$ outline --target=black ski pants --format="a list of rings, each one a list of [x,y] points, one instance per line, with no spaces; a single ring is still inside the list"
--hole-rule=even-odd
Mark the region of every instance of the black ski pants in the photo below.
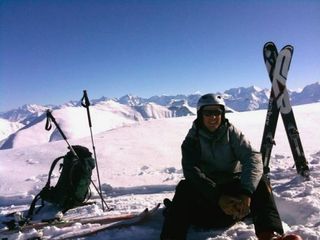
[[[170,239],[181,240],[186,239],[188,230],[191,224],[203,228],[221,228],[233,225],[235,221],[232,216],[226,215],[218,205],[218,201],[221,194],[225,194],[235,196],[240,193],[241,189],[240,180],[221,186],[221,190],[214,202],[209,202],[201,196],[197,190],[186,180],[181,180],[177,186],[173,200],[169,207],[164,210],[164,221],[160,238],[163,239]],[[262,177],[256,190],[251,197],[251,205],[250,210],[256,233],[268,231],[274,231],[283,234],[282,222],[275,204],[269,181],[266,177]]]

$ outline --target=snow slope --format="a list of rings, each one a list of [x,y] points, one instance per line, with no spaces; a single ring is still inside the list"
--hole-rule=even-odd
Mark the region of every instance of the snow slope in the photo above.
[[[173,113],[167,108],[153,103],[149,103],[139,106],[134,106],[134,107],[122,104],[113,100],[107,100],[105,101],[100,101],[90,108],[90,113],[94,127],[93,131],[95,134],[104,131],[135,123],[147,119],[153,119],[173,117]],[[30,146],[35,145],[42,144],[47,142],[61,140],[62,138],[58,131],[43,131],[46,123],[46,113],[44,113],[37,117],[29,124],[15,132],[2,142],[0,149],[5,149]],[[88,128],[88,121],[86,109],[80,106],[65,106],[59,109],[55,109],[52,113],[56,120],[68,139],[80,138],[83,137],[90,136],[90,132]],[[7,137],[9,134],[3,136],[3,138]],[[0,126],[2,129],[2,125],[0,121]]]
[[[151,207],[160,202],[166,197],[172,198],[176,184],[182,179],[180,146],[195,116],[175,118],[157,119],[146,121],[140,121],[123,126],[121,120],[115,119],[114,124],[120,123],[118,128],[98,133],[94,136],[101,180],[106,201],[114,210],[105,214],[117,214],[123,212],[137,212],[147,207]],[[294,163],[280,116],[276,136],[276,145],[273,150],[270,175],[276,199],[286,232],[298,232],[304,239],[320,240],[320,148],[319,144],[320,134],[316,124],[320,121],[320,103],[316,103],[293,107],[305,152],[311,171],[311,177],[309,181],[304,181],[292,167]],[[53,159],[66,153],[66,144],[63,140],[38,145],[5,150],[0,150],[0,220],[4,220],[4,215],[15,210],[27,208],[33,197],[45,184],[49,168]],[[124,229],[106,231],[93,236],[87,239],[123,239],[146,240],[159,239],[162,222],[161,210],[153,219],[143,225],[129,227]],[[265,120],[266,110],[235,113],[231,113],[227,115],[231,122],[241,129],[254,146],[259,149]],[[255,239],[254,228],[250,220],[238,223],[231,228],[206,231],[199,231],[191,229],[188,239],[202,239],[225,240]],[[99,204],[68,211],[64,217],[79,216],[83,215],[90,216],[103,214],[101,210],[97,194],[93,190],[93,197]],[[78,225],[59,230],[53,227],[47,227],[43,233],[44,237],[51,238],[67,232],[78,232],[89,227],[94,229],[95,225]],[[71,144],[80,144],[91,148],[91,138],[78,135],[69,140]],[[11,235],[12,239],[26,239],[37,234],[33,231],[28,233]],[[60,117],[66,122],[63,128],[68,129],[67,123],[69,116],[61,113]],[[99,125],[94,118],[94,126]],[[41,129],[37,134],[41,134],[45,130]],[[57,180],[57,172],[53,180]]]
[[[18,122],[13,122],[6,119],[0,118],[0,141],[4,140],[6,138],[11,134],[15,132],[19,129],[23,127],[24,125]],[[1,142],[0,145],[1,147]]]
[[[132,124],[143,119],[141,115],[133,110],[128,106],[120,104],[111,100],[107,101],[101,102],[90,109],[91,118],[94,126],[93,133],[97,133],[126,125],[127,124]],[[47,118],[45,113],[31,123],[10,136],[2,145],[0,149],[6,149],[18,147],[23,147],[42,144],[47,142],[60,140],[63,139],[57,130],[53,128],[49,131],[44,130]],[[54,110],[52,114],[68,139],[72,139],[90,136],[88,121],[86,110],[82,107],[67,107],[67,106],[60,109]]]

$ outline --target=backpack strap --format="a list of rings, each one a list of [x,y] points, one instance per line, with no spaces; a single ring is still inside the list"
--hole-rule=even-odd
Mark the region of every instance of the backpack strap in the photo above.
[[[64,158],[64,156],[62,156],[57,158],[53,161],[53,162],[50,168],[48,175],[48,179],[45,186],[35,197],[30,205],[30,207],[27,214],[25,222],[28,222],[30,219],[31,221],[32,216],[34,213],[35,206],[38,200],[41,199],[41,194],[44,189],[49,189],[50,187],[50,182],[52,173],[58,161]],[[37,211],[38,213],[40,210],[44,205],[44,202],[42,199],[41,206]]]
[[[30,219],[31,221],[32,216],[34,213],[34,211],[36,203],[40,198],[40,194],[41,192],[37,194],[30,205],[30,207],[28,211],[28,213],[26,217],[25,222],[29,222]],[[43,200],[41,206],[39,210],[44,206],[44,203]]]
[[[50,186],[51,176],[54,169],[58,161],[59,161],[65,157],[63,156],[56,158],[53,162],[50,168],[48,175],[48,179],[46,185],[44,186],[49,188]]]

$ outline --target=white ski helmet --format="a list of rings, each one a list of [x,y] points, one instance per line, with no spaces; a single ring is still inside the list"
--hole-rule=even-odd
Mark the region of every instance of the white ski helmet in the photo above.
[[[213,94],[209,93],[209,94],[202,95],[198,101],[197,106],[197,112],[199,112],[204,106],[213,105],[218,105],[222,107],[223,111],[225,111],[225,103],[222,96],[217,94]]]

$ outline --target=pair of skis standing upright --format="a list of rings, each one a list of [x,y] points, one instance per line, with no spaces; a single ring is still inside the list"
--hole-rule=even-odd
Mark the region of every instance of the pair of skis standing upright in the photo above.
[[[303,149],[300,137],[287,90],[286,85],[287,76],[293,53],[293,47],[290,45],[285,45],[278,54],[276,46],[273,42],[267,42],[263,48],[263,56],[272,86],[269,100],[266,120],[262,140],[260,151],[262,155],[264,167],[264,173],[268,174],[270,170],[269,165],[272,148],[275,143],[274,138],[279,115],[281,113],[282,118],[293,156],[296,168],[298,174],[307,179],[309,178],[309,168]]]

